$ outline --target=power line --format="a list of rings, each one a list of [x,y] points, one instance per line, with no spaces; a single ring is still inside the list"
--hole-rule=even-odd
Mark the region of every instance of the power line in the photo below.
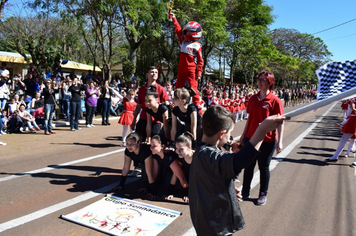
[[[354,34],[353,34],[342,36],[335,38],[324,40],[325,41],[331,41],[337,39],[344,38],[356,35],[356,33]]]
[[[313,35],[323,32],[327,31],[332,29],[343,25],[351,22],[356,20],[356,18],[353,19],[348,21],[332,27],[322,30],[312,34]]]

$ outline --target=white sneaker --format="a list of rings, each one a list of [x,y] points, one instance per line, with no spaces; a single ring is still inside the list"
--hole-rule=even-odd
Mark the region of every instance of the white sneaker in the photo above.
[[[96,127],[92,124],[89,126],[94,127]]]
[[[89,124],[85,126],[88,128],[90,128],[93,127]]]
[[[5,135],[8,134],[4,131],[1,131],[0,133],[1,135]]]
[[[21,133],[24,131],[23,127],[20,127],[19,130]]]
[[[0,141],[0,146],[4,146],[8,144],[7,143],[1,142]]]

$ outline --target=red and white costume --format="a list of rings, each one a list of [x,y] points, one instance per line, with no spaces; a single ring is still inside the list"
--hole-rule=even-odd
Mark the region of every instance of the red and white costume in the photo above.
[[[230,110],[229,108],[230,106],[230,101],[232,101],[228,98],[224,98],[222,99],[221,100],[221,106],[222,106],[227,109]]]
[[[134,111],[137,105],[137,104],[134,100],[130,100],[125,97],[123,100],[123,108],[124,110],[118,122],[119,124],[123,125],[122,136],[122,144],[120,145],[124,146],[126,141],[126,137],[128,132],[132,132],[132,130],[130,126],[132,123],[134,119]]]
[[[199,110],[200,115],[203,115],[205,108],[206,110],[206,105],[204,100],[200,98],[200,99],[197,106]]]
[[[356,112],[354,111],[352,111],[351,114],[342,128],[342,132],[345,133],[350,134],[354,134],[352,135],[356,134]]]
[[[213,98],[209,99],[209,106],[221,105],[219,103],[219,98],[215,97],[211,97]]]
[[[184,87],[187,80],[190,87],[195,90],[196,94],[193,98],[193,103],[197,106],[199,101],[198,82],[197,78],[202,76],[203,63],[202,52],[202,47],[200,43],[196,41],[187,41],[183,40],[182,33],[182,29],[177,20],[176,17],[173,17],[175,27],[175,31],[178,37],[181,46],[179,63],[178,68],[177,78],[175,86],[175,89]]]
[[[137,104],[134,100],[129,100],[125,97],[123,100],[123,108],[124,110],[118,122],[119,124],[124,125],[131,125],[133,121],[134,117],[134,111]]]

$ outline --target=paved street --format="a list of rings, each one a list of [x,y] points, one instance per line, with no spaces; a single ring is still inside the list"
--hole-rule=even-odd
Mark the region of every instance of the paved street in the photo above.
[[[42,235],[105,235],[97,231],[60,219],[60,215],[70,213],[103,198],[118,181],[123,164],[124,148],[120,147],[121,141],[117,140],[121,136],[122,128],[116,120],[111,120],[111,126],[101,126],[98,120],[95,128],[87,128],[82,124],[82,130],[73,132],[67,127],[59,127],[55,129],[58,134],[47,136],[42,133],[29,133],[0,136],[0,140],[9,144],[0,148],[0,234],[5,236]],[[255,206],[254,201],[258,196],[258,179],[251,193],[252,201],[240,202],[246,223],[246,228],[235,234],[248,236],[259,235],[269,236],[352,235],[356,235],[356,169],[349,167],[354,158],[344,158],[344,151],[338,162],[327,163],[323,160],[333,155],[341,135],[340,130],[334,127],[335,123],[341,121],[342,114],[340,104],[331,104],[314,112],[309,112],[294,118],[285,124],[284,151],[273,159],[270,185],[267,204],[263,206]],[[131,183],[122,192],[114,193],[119,196],[164,207],[182,212],[181,216],[165,229],[160,235],[194,235],[189,216],[189,207],[178,198],[171,202],[156,202],[148,201],[134,191],[135,183]],[[237,124],[233,133],[235,137],[240,135],[245,125],[244,121]],[[287,108],[287,113],[295,108]]]

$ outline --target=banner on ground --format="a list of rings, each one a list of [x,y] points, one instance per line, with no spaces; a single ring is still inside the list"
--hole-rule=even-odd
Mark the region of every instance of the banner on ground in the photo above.
[[[317,101],[322,100],[333,96],[339,94],[352,88],[356,87],[356,60],[348,60],[350,61],[336,62],[331,62],[324,65],[317,70],[316,71],[317,76],[319,80],[319,84],[317,96]]]
[[[106,196],[106,197],[84,208],[67,215],[61,215],[61,218],[104,232],[113,235],[122,235],[129,236],[134,235],[151,236],[159,234],[160,232],[182,214],[179,212],[175,211],[136,201],[109,195]]]

